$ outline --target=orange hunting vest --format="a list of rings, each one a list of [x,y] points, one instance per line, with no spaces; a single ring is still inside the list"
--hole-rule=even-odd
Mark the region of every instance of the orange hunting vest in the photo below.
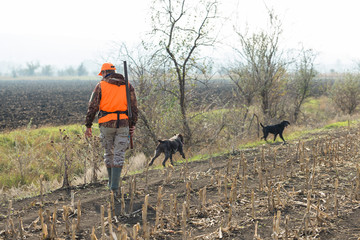
[[[126,88],[124,84],[119,86],[109,83],[105,81],[100,81],[101,93],[101,97],[99,109],[100,110],[98,122],[101,123],[107,122],[113,120],[128,119],[127,112],[127,105]]]

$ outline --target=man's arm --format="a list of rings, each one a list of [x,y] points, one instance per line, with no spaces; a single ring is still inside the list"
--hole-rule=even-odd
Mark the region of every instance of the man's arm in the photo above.
[[[100,84],[97,84],[90,98],[89,103],[87,114],[86,113],[85,125],[87,129],[85,133],[86,136],[91,136],[91,130],[92,124],[95,118],[96,114],[99,110],[100,101],[101,97],[101,91]]]

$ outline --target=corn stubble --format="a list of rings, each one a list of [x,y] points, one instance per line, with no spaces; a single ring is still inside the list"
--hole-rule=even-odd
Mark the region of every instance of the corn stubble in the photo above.
[[[157,189],[157,197],[155,187],[148,184],[148,175],[138,182],[144,181],[144,192],[149,193],[144,196],[141,211],[141,222],[131,225],[123,225],[116,218],[114,197],[112,193],[107,206],[107,217],[105,217],[105,206],[101,206],[100,225],[92,227],[88,234],[91,239],[153,239],[169,237],[169,239],[212,239],[228,237],[233,238],[244,233],[244,229],[253,233],[253,239],[307,239],[318,238],[320,233],[333,226],[333,222],[353,209],[360,200],[360,165],[352,160],[358,157],[360,148],[354,135],[347,135],[344,140],[328,137],[311,142],[300,142],[284,145],[270,145],[262,147],[260,151],[251,154],[244,151],[239,154],[229,156],[221,168],[216,168],[216,158],[210,157],[209,170],[205,173],[190,168],[187,161],[183,166],[167,168]],[[69,206],[65,205],[59,210],[44,209],[45,202],[41,189],[40,198],[39,217],[29,226],[23,226],[22,217],[15,228],[11,201],[9,201],[5,233],[8,236],[26,237],[30,230],[41,230],[41,239],[57,239],[60,235],[75,239],[81,230],[81,219],[85,213],[81,208],[80,199],[75,210],[73,196]],[[130,204],[128,218],[133,211],[134,205],[139,200],[135,198],[135,177],[131,177],[129,184]],[[121,187],[120,215],[125,215],[124,187]],[[173,191],[171,187],[173,182],[181,182],[183,186],[183,193]],[[148,209],[155,209],[155,216],[149,215]],[[57,211],[62,211],[62,219],[57,219]],[[58,231],[62,224],[63,233]]]

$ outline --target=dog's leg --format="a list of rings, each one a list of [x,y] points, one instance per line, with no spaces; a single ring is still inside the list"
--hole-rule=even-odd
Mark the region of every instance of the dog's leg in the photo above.
[[[165,163],[168,159],[170,157],[170,153],[167,151],[163,154],[165,154],[165,158],[162,164],[165,168]]]
[[[174,164],[172,158],[172,153],[170,153],[170,161],[173,166],[174,166]]]
[[[283,141],[285,145],[286,142],[284,138],[283,137],[282,133],[279,134],[279,135]]]
[[[156,158],[162,153],[159,151],[155,151],[155,156],[154,156],[149,164],[149,166],[151,166]]]
[[[186,158],[184,153],[183,150],[182,146],[179,147],[179,152],[183,158],[184,160]]]
[[[267,141],[268,133],[267,131],[266,134],[265,132],[263,138],[266,142]]]
[[[278,134],[277,132],[275,135],[274,133],[274,141],[275,141]]]

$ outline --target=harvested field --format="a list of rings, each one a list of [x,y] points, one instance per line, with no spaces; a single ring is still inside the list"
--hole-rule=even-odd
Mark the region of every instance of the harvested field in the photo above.
[[[98,81],[92,80],[4,80],[0,80],[0,131],[25,127],[31,122],[32,126],[37,127],[47,125],[64,125],[84,122],[90,95]]]
[[[220,156],[187,163],[177,163],[174,168],[144,170],[144,172],[126,177],[122,183],[124,196],[123,201],[113,203],[104,181],[99,183],[58,190],[39,196],[11,202],[5,196],[1,199],[0,224],[0,237],[7,239],[26,237],[26,239],[54,238],[63,239],[100,239],[103,235],[107,240],[112,231],[119,239],[358,239],[360,235],[360,177],[359,154],[360,149],[359,126],[339,128],[313,133],[285,145],[277,143],[241,150]]]

